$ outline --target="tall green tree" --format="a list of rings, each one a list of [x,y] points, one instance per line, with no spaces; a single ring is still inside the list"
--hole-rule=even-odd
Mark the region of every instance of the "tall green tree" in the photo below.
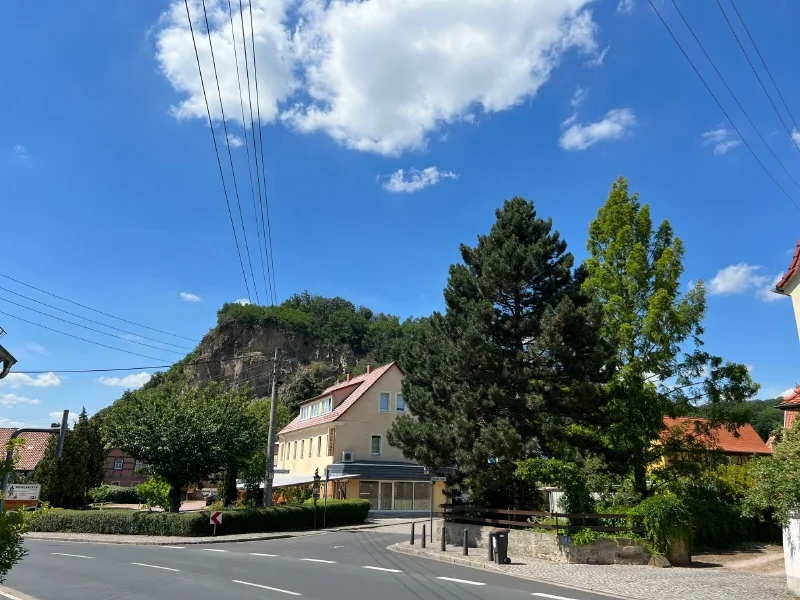
[[[642,494],[647,494],[646,469],[664,448],[655,443],[664,426],[663,417],[685,411],[687,407],[704,404],[709,428],[724,422],[733,426],[746,420],[748,413],[742,401],[754,395],[758,389],[749,376],[746,366],[727,362],[702,350],[703,319],[706,311],[705,290],[701,280],[685,292],[681,291],[685,247],[666,220],[654,229],[649,206],[640,204],[638,194],[630,194],[627,180],[621,177],[612,184],[608,198],[590,225],[587,246],[589,257],[585,264],[589,274],[583,288],[603,306],[603,337],[616,351],[617,368],[607,390],[612,400],[608,408],[609,424],[604,430],[611,465],[633,474],[636,489]]]
[[[170,485],[170,511],[179,512],[181,493],[185,487],[221,473],[226,466],[248,458],[259,444],[258,423],[250,407],[254,399],[250,389],[230,390],[220,383],[212,383],[200,388],[168,382],[161,386],[126,393],[122,401],[114,404],[106,417],[106,435],[108,443],[147,463],[149,471]]]
[[[516,461],[535,456],[570,456],[582,431],[602,416],[603,397],[598,384],[605,382],[611,371],[609,361],[611,354],[599,336],[600,314],[581,290],[584,272],[573,268],[574,260],[551,221],[538,218],[533,203],[517,197],[505,202],[489,235],[479,235],[477,246],[461,245],[462,263],[451,266],[448,284],[444,292],[446,310],[415,326],[405,361],[404,394],[412,417],[398,417],[389,432],[389,442],[402,449],[405,456],[433,468],[457,465],[457,480],[467,480],[473,491],[480,490],[485,502],[519,508],[527,503],[525,486],[515,477]]]
[[[84,407],[73,429],[66,431],[61,459],[56,458],[58,436],[50,436],[44,455],[34,471],[33,479],[42,485],[41,495],[55,507],[71,507],[77,504],[85,504],[88,490],[101,484],[103,479],[105,454],[101,433],[98,424],[89,418]]]

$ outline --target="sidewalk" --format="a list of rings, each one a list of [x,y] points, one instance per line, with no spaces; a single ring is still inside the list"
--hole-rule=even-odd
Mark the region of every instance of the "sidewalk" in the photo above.
[[[646,566],[596,565],[565,564],[531,558],[511,557],[515,562],[510,565],[496,565],[487,561],[485,549],[469,548],[470,555],[464,558],[461,547],[448,546],[444,554],[437,547],[424,549],[403,542],[388,547],[393,551],[495,572],[626,598],[641,600],[782,600],[792,598],[785,589],[785,578],[706,568],[676,568],[660,569]]]
[[[27,532],[24,538],[31,539],[71,542],[120,544],[139,545],[183,545],[206,544],[257,541],[295,537],[321,535],[329,532],[352,531],[381,528],[386,530],[418,522],[427,522],[427,519],[418,519],[377,518],[369,520],[365,523],[356,525],[314,530],[269,532],[197,537],[157,536],[102,534],[46,532]],[[408,531],[406,527],[402,532]]]

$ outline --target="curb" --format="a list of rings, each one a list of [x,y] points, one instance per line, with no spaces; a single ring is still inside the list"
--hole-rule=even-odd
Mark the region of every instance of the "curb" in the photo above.
[[[479,563],[458,557],[444,556],[422,552],[418,549],[409,547],[405,542],[387,547],[387,550],[398,553],[436,561],[449,563],[490,572],[520,579],[553,585],[578,591],[595,593],[619,600],[643,600],[639,598],[612,594],[602,590],[589,587],[581,587],[546,578],[528,576],[510,572],[489,563]]]
[[[290,532],[270,533],[252,537],[240,537],[236,534],[227,536],[186,538],[182,537],[170,538],[163,538],[156,542],[150,536],[140,536],[141,539],[115,539],[116,534],[96,534],[106,536],[99,539],[88,539],[80,534],[73,535],[56,532],[29,532],[24,535],[24,539],[62,542],[152,546],[177,545],[193,545],[263,541],[321,535],[340,532],[355,532],[414,523],[418,521],[410,520],[405,522],[387,524],[374,522],[370,523],[325,529]],[[133,537],[126,534],[124,537]]]
[[[0,586],[0,598],[11,600],[39,600],[31,596],[23,593],[9,588],[4,586]]]

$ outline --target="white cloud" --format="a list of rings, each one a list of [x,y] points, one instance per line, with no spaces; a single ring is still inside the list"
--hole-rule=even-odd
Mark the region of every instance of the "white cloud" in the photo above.
[[[792,132],[791,137],[794,143],[800,145],[800,132],[799,130],[795,128]]]
[[[365,2],[350,0],[254,0],[253,19],[255,27],[262,121],[273,122],[279,115],[282,122],[300,132],[323,132],[349,148],[389,155],[426,147],[428,136],[445,125],[512,108],[533,97],[570,49],[576,49],[592,56],[597,52],[596,26],[586,0],[372,0]],[[207,118],[183,2],[173,2],[158,27],[156,57],[162,71],[183,99],[171,110],[177,118]],[[212,37],[226,115],[235,120],[240,119],[239,92],[226,2],[212,1],[209,5]],[[207,38],[198,36],[198,50],[204,74],[213,74]],[[213,119],[219,119],[221,112],[214,84],[208,94]],[[193,19],[203,19],[196,0],[190,2]],[[244,55],[239,51],[240,72],[244,72]],[[197,22],[196,32],[205,30],[204,23]]]
[[[15,156],[20,159],[26,159],[29,157],[29,153],[26,147],[22,145],[18,144],[13,146],[13,151]]]
[[[10,393],[5,394],[0,394],[0,404],[7,406],[12,406],[16,404],[26,404],[37,405],[41,403],[41,401],[37,399],[32,399],[25,396],[21,396],[16,394]]]
[[[133,389],[137,389],[141,387],[151,379],[151,375],[144,371],[138,374],[132,374],[121,378],[115,377],[101,377],[97,380],[104,385]]]
[[[68,417],[68,422],[73,424],[77,423],[79,419],[80,413],[70,410]],[[55,411],[48,413],[50,417],[60,424],[63,417],[63,411]]]
[[[231,148],[235,148],[242,147],[245,143],[244,139],[233,134],[228,134],[227,139],[228,143]]]
[[[764,267],[755,265],[749,265],[745,263],[740,263],[725,267],[718,272],[710,282],[708,288],[710,295],[727,295],[743,293],[754,290],[757,297],[762,300],[769,302],[780,299],[780,296],[771,292],[781,275],[768,275],[763,273]]]
[[[716,155],[721,155],[725,154],[729,151],[741,144],[741,140],[735,138],[733,133],[728,130],[724,126],[708,131],[702,134],[703,142],[704,145],[714,145],[713,153]]]
[[[607,54],[610,49],[610,44],[601,51],[601,52],[591,59],[586,63],[588,67],[592,68],[601,67]]]
[[[187,302],[199,302],[202,300],[198,295],[190,293],[185,292],[181,292],[180,294],[180,298]]]
[[[251,304],[250,300],[246,298],[242,298],[234,301],[236,303],[242,305],[247,305]]]
[[[629,14],[634,10],[635,0],[619,0],[617,7],[617,12],[625,14]]]
[[[458,175],[450,171],[439,171],[437,167],[433,166],[421,170],[413,169],[410,170],[407,178],[404,170],[400,169],[388,176],[388,180],[383,184],[383,188],[390,192],[399,193],[413,193],[435,185],[444,179],[458,179]]]
[[[574,123],[576,115],[566,120],[562,125],[569,126],[562,134],[559,140],[559,144],[563,149],[573,151],[585,150],[599,141],[608,140],[615,140],[623,138],[629,134],[631,130],[636,124],[636,117],[630,109],[622,108],[608,111],[601,121],[586,124],[580,123]]]
[[[38,375],[34,378],[29,375],[22,373],[17,373],[11,372],[4,379],[0,380],[0,385],[10,384],[12,388],[19,388],[24,386],[39,387],[56,387],[60,386],[61,381],[54,373],[50,372]]]

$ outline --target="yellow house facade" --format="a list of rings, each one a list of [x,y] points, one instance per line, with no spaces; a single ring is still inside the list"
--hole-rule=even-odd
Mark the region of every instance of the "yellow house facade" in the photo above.
[[[375,368],[368,367],[367,373],[357,377],[347,376],[345,380],[330,387],[321,394],[302,403],[299,416],[278,433],[277,468],[291,476],[312,476],[317,471],[323,481],[323,493],[330,497],[351,499],[360,498],[369,500],[373,511],[430,513],[432,500],[435,512],[445,502],[444,481],[436,481],[423,467],[404,458],[401,451],[388,443],[387,431],[396,418],[409,414],[402,392],[403,372],[395,362]]]

